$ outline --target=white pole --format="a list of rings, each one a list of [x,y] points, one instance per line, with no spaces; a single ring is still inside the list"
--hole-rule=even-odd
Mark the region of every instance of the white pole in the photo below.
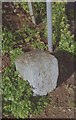
[[[30,2],[28,2],[29,12],[30,10],[30,15],[32,19],[32,21],[35,25],[36,24],[35,19],[33,12],[32,3]]]
[[[51,53],[53,48],[52,41],[52,2],[48,2],[48,0],[46,2],[47,15],[47,26],[48,38],[48,49]]]

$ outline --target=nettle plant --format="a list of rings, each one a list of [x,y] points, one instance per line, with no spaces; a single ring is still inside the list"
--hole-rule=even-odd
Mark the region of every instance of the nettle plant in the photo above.
[[[21,30],[18,30],[12,33],[8,28],[3,28],[2,35],[3,33],[3,39],[2,44],[3,54],[8,53],[9,53],[11,61],[11,63],[9,67],[5,68],[5,69],[3,72],[3,88],[2,86],[3,92],[3,115],[6,117],[10,117],[21,118],[25,118],[29,117],[33,114],[36,114],[41,112],[50,101],[50,99],[46,96],[39,97],[39,96],[34,97],[33,95],[32,88],[27,81],[28,80],[24,81],[18,73],[15,68],[14,60],[18,55],[23,53],[22,49],[23,48],[19,47],[14,48],[15,44],[20,44],[20,45],[25,43],[30,44],[33,48],[46,49],[47,51],[47,45],[44,44],[41,40],[40,32],[33,28],[29,28],[27,24],[24,24],[25,27],[20,31]],[[53,44],[59,43],[58,44],[56,50],[61,50],[59,49],[65,50],[69,52],[74,53],[74,43],[73,39],[74,37],[68,29],[69,29],[68,20],[67,22],[67,17],[65,14],[65,3],[52,3],[52,15],[53,33]],[[44,3],[33,3],[36,11],[35,12],[36,15],[34,16],[38,16],[42,15],[40,20],[38,21],[45,23],[45,26],[42,32],[44,39],[47,39],[46,14],[46,8]],[[22,6],[25,11],[28,12],[28,8],[27,4],[21,3]],[[41,9],[40,14],[38,11]],[[17,36],[21,36],[21,38],[19,37]],[[22,40],[23,37],[23,42]],[[44,10],[44,14],[43,12]],[[17,4],[18,6],[18,3]]]

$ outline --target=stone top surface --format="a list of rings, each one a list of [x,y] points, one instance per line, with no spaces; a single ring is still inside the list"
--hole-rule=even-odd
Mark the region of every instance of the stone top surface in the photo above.
[[[51,57],[51,56],[55,58],[52,54],[47,51],[45,51],[37,49],[38,50],[34,50],[21,54],[23,55],[17,56],[19,57],[15,60],[18,62],[26,63],[26,64],[33,60],[34,60],[34,62],[39,60],[40,61],[43,59],[47,60],[48,57],[52,58]]]

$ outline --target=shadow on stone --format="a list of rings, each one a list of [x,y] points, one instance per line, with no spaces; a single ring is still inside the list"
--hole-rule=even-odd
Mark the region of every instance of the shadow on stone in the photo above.
[[[57,88],[58,86],[62,86],[61,85],[64,81],[66,83],[68,79],[74,72],[74,58],[73,54],[70,53],[66,51],[59,51],[55,53],[56,58],[58,59],[59,67],[59,76],[57,84]],[[69,82],[73,82],[69,84],[74,84],[74,80],[73,80]]]

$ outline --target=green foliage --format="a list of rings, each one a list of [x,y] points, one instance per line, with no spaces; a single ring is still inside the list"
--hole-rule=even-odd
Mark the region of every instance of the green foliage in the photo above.
[[[68,23],[67,16],[65,14],[65,4],[67,3],[55,3],[57,4],[53,4],[52,7],[52,16],[53,30],[53,43],[55,43],[59,42],[59,44],[58,48],[55,48],[59,50],[59,49],[68,51],[69,52],[74,53],[74,34],[73,36],[69,30],[69,26],[70,27]]]
[[[33,97],[32,89],[28,82],[27,81],[23,81],[23,80],[20,76],[16,70],[15,72],[15,67],[14,62],[17,56],[23,53],[22,50],[23,49],[17,48],[13,49],[13,45],[16,43],[18,43],[18,41],[15,41],[16,36],[18,31],[14,34],[13,34],[9,31],[5,29],[3,31],[3,53],[4,55],[7,51],[10,55],[11,60],[11,64],[10,67],[7,67],[4,72],[3,75],[3,110],[4,116],[9,116],[11,115],[17,118],[25,118],[32,114],[35,114],[40,113],[48,102],[47,99],[47,97],[41,97],[35,98],[39,100],[35,101],[34,102],[35,97]],[[31,35],[32,35],[32,31],[30,30],[29,34],[31,31]],[[40,45],[39,47],[41,49],[42,49]],[[37,47],[34,45],[33,43],[34,47]],[[27,39],[26,42],[28,42]],[[32,101],[31,99],[32,96]],[[30,40],[30,37],[29,38]],[[42,46],[43,48],[43,45]]]
[[[22,117],[27,117],[30,109],[30,103],[31,105],[29,98],[30,95],[32,95],[32,91],[30,90],[32,90],[27,81],[25,82],[22,80],[18,74],[14,69],[15,66],[13,65],[12,64],[10,68],[6,68],[5,73],[3,75],[3,91],[4,107],[5,113],[12,113],[15,117],[19,118],[17,117],[24,118]]]
[[[37,31],[38,30],[33,27],[31,27],[27,24],[24,24],[24,25],[23,29],[19,30],[17,30],[14,32],[9,31],[9,29],[3,27],[3,32],[2,30],[3,37],[2,44],[3,54],[8,53],[10,54],[11,61],[11,65],[4,70],[3,75],[3,88],[2,86],[3,92],[3,114],[8,116],[12,115],[17,118],[25,118],[31,116],[29,115],[40,113],[45,107],[49,102],[49,100],[47,96],[39,97],[40,96],[33,97],[32,88],[27,81],[23,81],[23,80],[15,69],[14,61],[15,59],[18,55],[23,53],[22,50],[22,44],[25,44],[26,47],[26,43],[31,45],[33,48],[46,49],[47,51],[47,45],[43,44],[45,43],[41,41],[41,38],[40,33],[41,32],[44,34],[43,35],[44,39],[47,39],[47,33],[46,24],[45,25],[44,29],[41,31]],[[52,3],[52,15],[53,33],[53,43],[55,44],[57,40],[59,42],[59,46],[55,49],[59,50],[60,49],[65,50],[69,52],[74,53],[74,44],[76,44],[73,40],[74,38],[74,37],[69,30],[69,26],[68,24],[67,17],[65,14],[65,3]],[[34,10],[36,11],[35,14],[36,19],[38,23],[38,24],[42,22],[42,23],[46,23],[46,14],[46,7],[45,3],[33,3]],[[22,3],[20,3],[24,10],[28,13],[28,7],[26,2]],[[18,45],[18,44],[21,45],[21,48],[19,47],[14,48],[15,45],[19,46]],[[18,3],[16,3],[18,7]],[[41,17],[38,17],[39,16]]]
[[[23,9],[27,12],[29,12],[28,5],[28,3],[26,2],[21,2],[20,4],[22,5]],[[18,4],[19,4],[19,3],[18,2]]]
[[[15,67],[13,63],[11,66],[12,67],[7,67],[3,75],[3,102],[4,100],[3,104],[3,108],[4,114],[10,114],[8,115],[12,114],[14,117],[19,118],[25,118],[32,114],[32,113],[36,113],[35,114],[40,112],[44,108],[47,103],[47,99],[48,101],[47,97],[39,97],[35,99],[38,99],[37,102],[33,100],[36,98],[32,96],[33,94],[32,89],[28,82],[27,81],[23,81],[21,77],[19,76],[18,72],[15,71]]]
[[[69,30],[70,27],[68,23],[67,17],[65,13],[65,8],[66,2],[63,3],[59,2],[61,3],[57,2],[59,3],[52,3],[52,17],[53,33],[53,44],[58,44],[58,48],[55,49],[59,50],[60,49],[65,50],[72,53],[75,53],[74,48],[74,43],[75,45],[74,39],[74,35],[72,34],[71,33]],[[47,33],[46,18],[46,4],[44,3],[39,3],[35,2],[34,4],[33,2],[33,7],[35,12],[34,13],[36,20],[38,23],[38,24],[42,22],[43,23],[45,23],[45,27],[44,27],[43,31],[41,31],[43,34],[44,39],[48,38],[47,37]],[[33,34],[29,34],[30,36],[29,38],[28,36],[28,40],[26,39],[28,41],[30,41],[31,38],[33,40],[31,40],[34,47],[37,48],[37,47],[41,49],[46,49],[47,51],[47,46],[44,45],[44,43],[42,44],[39,40],[41,39],[39,35],[39,33],[36,33],[38,32],[34,30],[32,33]],[[28,28],[29,29],[30,29],[29,31],[28,29],[29,33],[33,30],[32,29]],[[34,40],[34,36],[32,35],[37,35],[35,36],[36,40]],[[43,48],[42,45],[44,46]],[[38,17],[39,16],[41,17]]]
[[[36,21],[37,24],[39,24],[39,23],[44,21],[46,17],[46,6],[45,2],[39,2],[41,3],[35,2],[33,4],[34,14]],[[39,16],[40,16],[40,17],[39,18]]]
[[[21,49],[20,48],[16,48],[16,49],[10,51],[11,62],[12,61],[13,63],[18,56],[19,55],[23,53]]]
[[[12,46],[13,36],[11,32],[6,30],[4,27],[4,31],[2,33],[3,38],[2,45],[2,49],[3,53],[8,52],[10,51]]]

